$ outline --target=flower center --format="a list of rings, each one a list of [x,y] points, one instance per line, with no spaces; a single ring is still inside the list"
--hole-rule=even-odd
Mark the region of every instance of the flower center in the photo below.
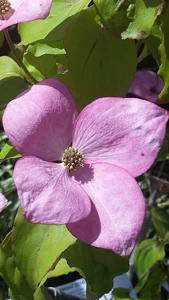
[[[0,0],[0,15],[2,16],[9,12],[11,9],[11,5],[9,1],[7,0]]]
[[[63,160],[65,166],[71,171],[84,166],[84,156],[76,149],[72,147],[67,147],[69,148],[65,149],[62,159],[62,162]]]

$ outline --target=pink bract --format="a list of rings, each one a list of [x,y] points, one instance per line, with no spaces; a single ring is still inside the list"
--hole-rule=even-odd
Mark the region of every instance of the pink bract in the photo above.
[[[11,8],[8,13],[2,16],[0,16],[0,31],[12,25],[25,22],[31,21],[33,20],[46,18],[49,14],[52,3],[52,0],[37,0],[33,1],[25,0],[8,0],[11,6]]]
[[[134,79],[129,89],[129,94],[132,94],[140,98],[145,99],[154,103],[156,103],[158,99],[158,97],[164,85],[162,80],[155,72],[146,70],[140,70],[142,71],[137,71],[134,77]]]
[[[7,199],[5,197],[1,192],[0,194],[0,212],[2,212],[2,211],[7,205]]]
[[[134,98],[116,98],[110,97],[98,99],[86,106],[78,116],[72,96],[66,87],[59,80],[49,79],[33,86],[8,104],[3,117],[3,123],[5,131],[11,142],[24,156],[16,162],[13,174],[19,197],[25,216],[31,223],[54,224],[66,224],[71,233],[81,240],[94,246],[110,249],[120,255],[129,255],[132,251],[143,223],[145,212],[145,202],[144,197],[134,177],[142,174],[153,164],[164,138],[166,125],[168,118],[168,112],[152,103]],[[71,146],[83,155],[84,165],[72,171],[65,162],[65,149]]]

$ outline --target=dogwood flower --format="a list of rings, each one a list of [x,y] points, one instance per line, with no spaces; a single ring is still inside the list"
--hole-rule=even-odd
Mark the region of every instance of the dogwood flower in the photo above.
[[[144,219],[145,211],[145,202],[144,197],[134,177],[143,173],[151,166],[156,157],[165,134],[165,128],[168,117],[168,112],[152,103],[135,99],[106,97],[98,99],[87,105],[78,116],[72,96],[62,82],[52,79],[47,79],[33,86],[8,104],[3,117],[3,123],[5,131],[11,142],[24,156],[16,162],[13,174],[21,205],[26,218],[32,223],[53,224],[66,224],[71,233],[81,240],[94,246],[111,249],[116,253],[122,255],[129,255],[133,249]]]
[[[141,71],[136,71],[134,79],[129,89],[129,94],[131,94],[135,96],[136,97],[148,100],[149,101],[156,103],[158,99],[158,97],[163,87],[163,82],[159,76],[154,72],[152,71],[143,70]]]
[[[38,19],[42,19],[47,17],[50,11],[52,0],[38,0],[34,1],[22,0],[0,0],[0,31],[3,30],[8,27],[15,24],[20,23],[26,22]]]
[[[2,212],[2,211],[7,205],[7,199],[5,197],[1,192],[0,194],[0,212]]]

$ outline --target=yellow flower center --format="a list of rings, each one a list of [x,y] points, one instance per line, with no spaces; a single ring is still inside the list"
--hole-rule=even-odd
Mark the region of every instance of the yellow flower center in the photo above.
[[[70,171],[75,170],[79,168],[84,166],[84,156],[76,149],[72,147],[67,147],[69,148],[65,149],[62,159],[62,160],[64,164]]]
[[[0,0],[0,15],[3,16],[11,10],[11,5],[9,1],[7,0]]]

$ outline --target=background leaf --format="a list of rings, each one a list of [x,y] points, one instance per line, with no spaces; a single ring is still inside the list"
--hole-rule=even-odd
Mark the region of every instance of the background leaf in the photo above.
[[[134,259],[134,263],[136,270],[137,275],[138,277],[138,281],[137,290],[141,290],[144,286],[147,280],[148,280],[149,274],[151,274],[152,270],[156,265],[158,263],[164,259],[165,255],[164,246],[161,242],[157,241],[154,239],[145,239],[137,247]]]
[[[127,9],[131,1],[125,0],[120,1],[114,0],[95,0],[94,3],[95,3],[96,11],[100,17],[100,20],[103,25],[113,33],[119,34],[127,28],[129,23],[129,20],[127,16]]]
[[[159,208],[157,207],[153,207],[151,211],[152,216],[152,220],[155,228],[157,232],[161,237],[162,238],[164,238],[167,233],[168,231],[169,233],[169,215],[165,209]]]
[[[15,61],[9,57],[5,56],[1,56],[0,59],[0,92],[1,90],[0,99],[0,107],[1,107],[5,104],[6,104],[11,100],[13,99],[24,90],[28,87],[26,83],[23,78],[22,71]]]
[[[162,283],[164,280],[166,276],[165,274],[165,270],[163,266],[159,264],[159,265],[154,266],[146,281],[144,286],[143,287],[139,292],[139,300],[161,300],[161,291]]]
[[[164,87],[160,94],[160,102],[168,102],[169,94],[169,38],[168,40],[169,32],[169,17],[168,19],[169,13],[169,4],[168,6],[163,17],[162,27],[162,31],[163,35],[162,38],[162,42],[160,46],[161,65],[160,66],[159,71],[159,75],[163,78],[164,82]]]
[[[68,63],[69,71],[69,76],[71,79],[71,87],[81,106],[99,97],[110,96],[124,96],[127,92],[135,71],[136,65],[136,51],[134,41],[123,41],[119,38],[112,35],[100,27],[95,21],[93,16],[90,12],[90,10],[86,10],[74,18],[74,22],[67,32],[64,40]]]
[[[67,261],[70,267],[76,268],[85,278],[87,282],[91,288],[92,292],[97,293],[98,297],[105,293],[110,291],[112,287],[113,278],[118,275],[127,271],[128,269],[128,258],[115,255],[112,251],[104,249],[93,247],[83,243],[78,240],[74,245],[70,247],[64,252],[63,256]]]
[[[124,288],[117,288],[113,290],[113,293],[112,293],[115,300],[130,300],[131,298],[129,296],[129,290]]]
[[[161,14],[163,7],[163,1],[159,0],[136,0],[134,4],[135,6],[135,11],[134,15],[133,20],[129,25],[127,29],[127,30],[122,33],[122,38],[125,39],[129,38],[134,39],[142,39],[147,37],[150,33],[153,25],[157,17]]]

